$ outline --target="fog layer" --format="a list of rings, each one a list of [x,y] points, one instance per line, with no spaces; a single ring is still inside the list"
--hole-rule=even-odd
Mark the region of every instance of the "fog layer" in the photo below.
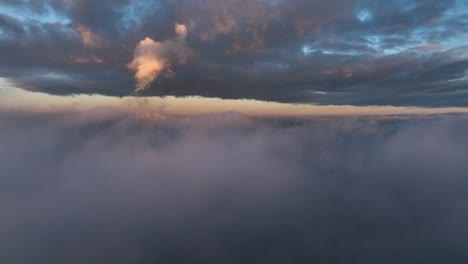
[[[215,114],[186,118],[150,118],[107,109],[96,109],[84,112],[47,114],[4,112],[0,114],[0,263],[16,264],[87,263],[414,263],[466,263],[468,239],[468,161],[468,115],[392,117],[254,118],[232,113]]]

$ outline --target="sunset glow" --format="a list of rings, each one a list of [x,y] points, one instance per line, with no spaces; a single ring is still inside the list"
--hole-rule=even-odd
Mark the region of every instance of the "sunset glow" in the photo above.
[[[0,264],[388,264],[468,264],[468,0],[0,0]]]

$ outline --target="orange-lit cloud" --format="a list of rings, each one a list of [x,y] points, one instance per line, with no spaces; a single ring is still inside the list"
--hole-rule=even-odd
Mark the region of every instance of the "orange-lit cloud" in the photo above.
[[[184,64],[187,58],[191,53],[190,49],[186,46],[186,42],[185,42],[188,32],[185,25],[176,23],[175,26],[176,37],[162,42],[156,41],[147,37],[138,44],[134,52],[134,58],[132,62],[127,65],[129,69],[135,72],[134,76],[137,82],[136,91],[141,91],[148,87],[153,81],[157,79],[160,74],[164,72],[171,72],[171,66],[178,64]]]

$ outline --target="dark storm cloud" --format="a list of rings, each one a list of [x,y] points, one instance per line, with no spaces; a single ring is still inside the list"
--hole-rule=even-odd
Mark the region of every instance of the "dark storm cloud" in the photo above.
[[[465,249],[468,242],[467,177],[468,126],[466,116],[337,118],[289,119],[254,119],[231,113],[155,121],[135,118],[132,114],[103,108],[85,112],[44,114],[4,112],[0,117],[0,262],[12,264],[37,263],[274,263],[466,263],[468,256]]]
[[[56,94],[95,93],[114,95],[127,95],[133,92],[136,84],[128,65],[133,59],[135,49],[142,39],[149,38],[160,43],[174,37],[174,23],[184,24],[188,30],[186,44],[194,53],[183,65],[171,65],[170,73],[160,77],[139,95],[197,95],[227,98],[250,98],[288,102],[305,102],[323,104],[379,104],[437,106],[467,106],[466,101],[459,98],[465,95],[467,79],[466,52],[468,21],[468,5],[463,1],[452,0],[436,1],[430,0],[424,1],[402,0],[397,1],[335,0],[325,1],[285,0],[179,0],[173,1],[139,0],[70,1],[66,0],[23,1],[2,1],[0,13],[0,75],[27,89]]]

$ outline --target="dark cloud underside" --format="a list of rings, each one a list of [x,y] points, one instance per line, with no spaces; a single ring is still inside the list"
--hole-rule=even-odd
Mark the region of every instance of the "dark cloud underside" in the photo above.
[[[468,60],[468,2],[461,0],[400,0],[396,1],[342,0],[315,1],[297,0],[173,0],[104,0],[100,1],[82,0],[1,0],[0,5],[0,77],[10,79],[15,85],[25,89],[55,94],[94,93],[122,96],[131,94],[136,86],[133,74],[127,67],[133,59],[135,49],[142,39],[150,38],[157,44],[174,38],[174,23],[180,23],[187,27],[188,32],[184,50],[191,53],[183,63],[172,63],[163,67],[171,70],[163,73],[138,95],[197,95],[226,98],[249,98],[287,102],[301,102],[321,104],[344,104],[367,105],[383,104],[429,106],[467,106]],[[180,62],[174,59],[179,54],[157,54],[167,62]]]

